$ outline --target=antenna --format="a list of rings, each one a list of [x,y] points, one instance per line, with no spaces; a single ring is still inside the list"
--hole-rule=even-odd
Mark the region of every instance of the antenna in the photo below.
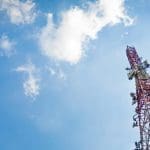
[[[135,111],[135,115],[133,117],[133,127],[137,127],[139,130],[140,137],[139,141],[136,141],[135,144],[135,149],[133,150],[150,150],[150,77],[146,70],[150,65],[150,64],[148,64],[147,60],[142,62],[142,60],[138,55],[136,49],[133,47],[127,46],[126,52],[131,69],[126,69],[128,72],[128,76],[129,80],[135,79],[136,92],[134,93],[130,93],[130,95],[132,98],[132,104],[135,105],[136,105]]]

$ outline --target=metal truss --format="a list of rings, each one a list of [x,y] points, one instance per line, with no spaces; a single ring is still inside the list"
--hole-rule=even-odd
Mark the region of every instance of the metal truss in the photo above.
[[[128,76],[129,80],[133,80],[131,79],[135,78],[136,92],[134,93],[130,93],[130,94],[132,98],[132,102],[133,106],[135,103],[136,107],[135,110],[135,114],[133,117],[133,127],[138,127],[139,129],[140,136],[140,140],[136,142],[135,143],[135,149],[133,150],[150,150],[150,77],[146,70],[146,69],[150,67],[150,66],[147,61],[143,61],[142,63],[142,58],[139,57],[137,53],[135,48],[127,46],[126,53],[131,67],[125,69],[128,70]]]

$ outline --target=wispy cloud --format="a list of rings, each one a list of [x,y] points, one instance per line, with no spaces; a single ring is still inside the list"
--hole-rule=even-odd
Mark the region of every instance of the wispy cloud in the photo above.
[[[11,23],[19,25],[17,24],[23,24],[27,23],[28,24],[33,22],[35,18],[36,14],[35,9],[35,3],[30,0],[23,1],[17,0],[1,0],[0,3],[0,11],[5,11],[10,19]]]
[[[66,75],[62,69],[58,67],[53,68],[48,66],[47,65],[46,70],[51,74],[49,75],[54,76],[58,78],[58,79],[65,80],[66,79]]]
[[[14,51],[15,42],[9,39],[10,38],[6,35],[2,35],[0,38],[0,56],[7,56],[8,57],[10,56],[14,53],[15,49]]]
[[[39,96],[40,85],[39,87],[39,82],[40,80],[38,76],[37,78],[37,69],[34,64],[33,65],[30,61],[29,63],[21,66],[17,67],[16,71],[18,72],[22,72],[26,73],[27,77],[23,84],[24,92],[26,96],[31,96],[29,97],[35,98],[38,94]]]
[[[118,23],[122,22],[126,25],[130,25],[133,23],[133,19],[129,17],[126,13],[125,4],[124,5],[124,0],[98,0],[94,3],[95,2],[88,4],[87,9],[83,9],[78,7],[74,7],[66,11],[61,14],[61,21],[58,26],[54,23],[53,18],[53,16],[50,12],[47,16],[47,23],[45,27],[43,27],[39,36],[39,44],[43,54],[44,54],[53,59],[64,61],[66,61],[72,64],[79,62],[79,61],[84,55],[85,51],[85,47],[89,40],[92,40],[96,38],[98,32],[102,30],[105,26],[110,25],[114,25]]]

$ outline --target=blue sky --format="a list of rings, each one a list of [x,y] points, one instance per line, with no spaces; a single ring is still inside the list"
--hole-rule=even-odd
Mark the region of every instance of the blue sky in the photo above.
[[[138,130],[132,128],[132,116],[134,113],[134,106],[131,105],[130,92],[134,91],[134,81],[128,81],[125,69],[129,65],[125,53],[126,45],[133,45],[137,48],[139,55],[146,59],[150,59],[150,44],[149,40],[150,14],[150,1],[146,0],[112,0],[114,1],[104,0],[99,1],[91,0],[60,0],[37,0],[31,1],[27,0],[0,0],[0,84],[0,119],[0,150],[87,150],[126,150],[134,148],[134,141],[138,140]]]

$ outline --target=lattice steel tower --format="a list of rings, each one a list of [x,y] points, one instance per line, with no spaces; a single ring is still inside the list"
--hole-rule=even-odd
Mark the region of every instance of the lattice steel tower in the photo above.
[[[135,143],[135,149],[133,150],[150,150],[150,77],[146,70],[146,69],[150,67],[150,64],[145,60],[146,61],[142,61],[142,58],[139,57],[137,53],[135,48],[127,46],[126,53],[131,67],[125,69],[128,70],[128,76],[129,80],[131,80],[135,77],[136,91],[135,93],[130,93],[130,94],[132,98],[132,104],[135,104],[136,106],[135,110],[135,114],[133,117],[133,127],[138,127],[139,129],[140,136],[140,140],[136,142]]]

